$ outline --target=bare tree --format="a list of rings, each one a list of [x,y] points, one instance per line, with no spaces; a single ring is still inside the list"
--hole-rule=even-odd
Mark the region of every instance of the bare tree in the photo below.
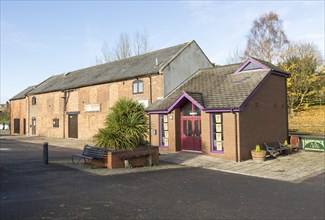
[[[101,50],[101,57],[97,56],[96,57],[96,63],[99,64],[106,63],[110,62],[114,60],[113,58],[112,51],[111,51],[105,41],[104,43]]]
[[[274,63],[278,63],[278,58],[282,52],[286,45],[287,46],[289,42],[285,33],[283,29],[282,21],[279,17],[279,15],[271,11],[271,12],[267,13],[263,15],[259,18],[255,20],[248,36],[247,46],[245,51],[245,55],[254,57]]]
[[[145,53],[150,52],[151,48],[150,48],[148,40],[148,36],[146,32],[141,32],[137,31],[134,35],[133,46],[133,54],[136,55],[140,55]]]
[[[109,48],[106,43],[103,44],[101,52],[101,56],[96,56],[96,63],[99,64],[110,62],[112,61],[124,59],[133,56],[139,55],[150,52],[151,50],[148,39],[148,36],[146,32],[144,32],[136,31],[132,40],[130,38],[128,33],[124,33],[120,34],[119,38],[114,48],[112,49]]]
[[[229,53],[229,55],[227,59],[227,64],[231,64],[243,62],[246,58],[247,60],[247,56],[245,56],[245,55],[242,51],[241,52],[237,46],[236,49],[231,53]]]
[[[114,51],[116,58],[116,60],[119,60],[131,57],[132,55],[132,51],[129,36],[127,33],[121,33],[120,36],[115,48]]]

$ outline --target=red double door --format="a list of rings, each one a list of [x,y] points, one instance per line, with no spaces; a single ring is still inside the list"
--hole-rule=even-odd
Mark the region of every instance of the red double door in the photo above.
[[[191,103],[188,103],[190,104],[183,108],[181,116],[181,132],[182,150],[201,151],[202,151],[201,144],[201,121],[200,110],[195,106]],[[186,110],[187,107],[187,112]]]

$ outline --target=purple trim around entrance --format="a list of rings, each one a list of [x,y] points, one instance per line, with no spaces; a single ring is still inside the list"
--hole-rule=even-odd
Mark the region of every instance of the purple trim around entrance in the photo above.
[[[236,74],[242,71],[249,63],[253,63],[258,66],[265,70],[266,69],[270,69],[270,68],[253,59],[251,58],[249,58],[241,67],[234,72],[234,74]]]
[[[169,112],[173,110],[176,105],[185,97],[186,98],[197,107],[201,110],[202,110],[205,108],[202,106],[195,100],[189,95],[185,92],[183,92],[183,94],[173,103],[174,104],[170,106],[167,111]]]
[[[158,122],[159,126],[159,130],[158,128],[159,136],[159,148],[169,148],[168,146],[162,145],[162,132],[164,132],[164,130],[162,128],[161,117],[165,116],[163,115],[165,114],[159,114],[159,124]]]
[[[150,114],[166,114],[170,113],[179,102],[184,98],[188,99],[188,100],[201,110],[204,111],[204,107],[201,105],[189,95],[185,92],[183,92],[183,94],[170,106],[167,110],[163,111],[157,111],[147,112]]]
[[[213,150],[214,145],[213,140],[213,113],[210,113],[210,151],[213,153],[220,154],[224,154],[224,147],[223,145],[223,150],[221,151]]]

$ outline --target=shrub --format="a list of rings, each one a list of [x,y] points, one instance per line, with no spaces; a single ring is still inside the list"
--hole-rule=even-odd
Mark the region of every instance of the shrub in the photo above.
[[[104,147],[109,150],[130,150],[134,149],[140,145],[145,144],[148,133],[148,119],[144,107],[139,103],[130,99],[122,98],[111,108],[111,112],[107,115],[104,128],[99,130],[99,132],[94,136],[94,140],[96,145]]]
[[[255,150],[257,152],[261,152],[261,150],[260,145],[256,145]]]
[[[255,149],[254,149],[251,151],[258,152],[263,152],[266,150],[262,150],[260,146],[261,145],[256,145]]]

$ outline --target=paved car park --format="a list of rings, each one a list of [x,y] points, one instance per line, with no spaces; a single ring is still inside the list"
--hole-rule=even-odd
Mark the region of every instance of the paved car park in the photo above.
[[[298,183],[268,179],[217,171],[215,170],[165,164],[161,166],[173,166],[172,169],[143,170],[142,172],[128,172],[117,175],[98,175],[94,172],[89,172],[81,167],[73,167],[61,164],[63,162],[70,163],[70,156],[78,149],[49,146],[49,165],[42,165],[42,143],[30,143],[1,138],[0,188],[1,198],[0,215],[1,219],[209,219],[259,219],[263,218],[276,219],[324,219],[324,173]],[[95,170],[107,170],[105,169],[91,169]]]
[[[112,175],[122,173],[139,172],[151,170],[173,168],[178,166],[197,167],[225,172],[272,179],[294,182],[299,182],[314,176],[321,174],[325,172],[325,152],[314,152],[301,150],[292,154],[279,156],[276,158],[268,159],[264,162],[258,162],[251,160],[240,162],[236,162],[199,154],[182,152],[164,154],[160,155],[160,161],[164,164],[170,164],[168,166],[131,170],[119,170],[91,169],[91,167],[82,165],[77,167],[86,171],[95,173],[101,175]],[[74,153],[82,151],[84,144],[95,145],[92,142],[84,140],[55,138],[32,136],[2,136],[6,139],[29,143],[40,143],[48,142],[49,145],[62,147],[62,149],[67,148],[75,148]],[[75,168],[69,161],[65,160],[55,162],[58,163]]]

